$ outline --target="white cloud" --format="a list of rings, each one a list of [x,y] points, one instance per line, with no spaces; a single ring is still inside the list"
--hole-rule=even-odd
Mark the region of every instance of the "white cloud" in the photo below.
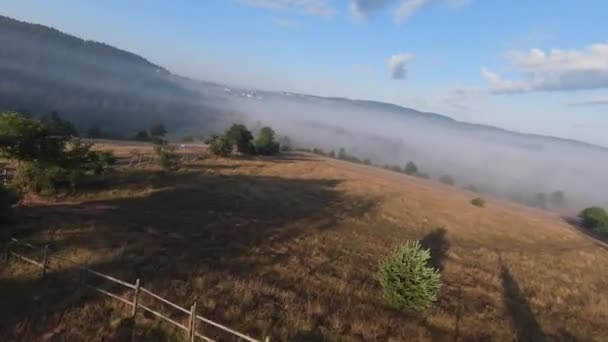
[[[403,53],[397,54],[391,56],[388,61],[388,65],[390,73],[391,78],[397,80],[402,80],[406,78],[407,74],[407,66],[408,62],[414,58],[414,55],[410,53]]]
[[[253,6],[279,11],[290,12],[300,14],[312,15],[327,18],[333,17],[335,13],[335,10],[331,4],[331,0],[240,0],[244,3]]]
[[[528,52],[512,51],[508,53],[508,58],[512,67],[523,76],[518,80],[506,80],[496,73],[485,68],[482,69],[482,75],[489,83],[494,93],[518,93],[538,91],[569,91],[608,88],[608,43],[591,44],[583,50],[571,50],[553,49],[548,52],[537,49],[532,49]]]
[[[436,3],[451,9],[455,9],[469,6],[474,0],[350,0],[350,6],[351,14],[357,19],[364,19],[370,16],[374,12],[378,11],[391,4],[395,3],[398,5],[393,9],[392,13],[397,23],[402,23],[415,13],[428,5]]]
[[[385,7],[391,0],[350,0],[350,6],[351,12],[354,17],[360,19],[367,18],[371,13],[379,10]]]
[[[402,23],[407,19],[415,12],[434,1],[435,0],[406,0],[402,2],[394,12],[395,19],[398,23]]]

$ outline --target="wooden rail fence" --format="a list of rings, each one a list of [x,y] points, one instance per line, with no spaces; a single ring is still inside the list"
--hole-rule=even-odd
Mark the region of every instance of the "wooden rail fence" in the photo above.
[[[212,338],[204,335],[198,331],[199,323],[215,328],[240,340],[251,342],[260,342],[260,341],[218,323],[196,314],[196,302],[188,309],[180,306],[164,298],[141,286],[140,278],[133,284],[79,265],[68,259],[56,256],[50,254],[48,245],[41,248],[17,239],[11,238],[5,248],[3,258],[6,263],[11,256],[23,261],[41,268],[41,276],[44,277],[49,270],[50,260],[55,259],[64,262],[70,263],[74,268],[92,275],[109,281],[127,288],[133,291],[133,295],[128,299],[106,290],[83,282],[85,286],[128,305],[131,309],[130,313],[132,317],[136,316],[138,309],[146,311],[164,320],[185,331],[187,339],[186,340],[191,342],[199,338],[205,341],[212,342],[216,342]],[[187,323],[183,324],[159,312],[148,306],[141,304],[140,300],[142,294],[149,296],[169,306],[183,314],[187,315],[188,319]],[[16,245],[24,246],[33,251],[42,253],[42,260],[38,261],[20,254],[10,247]],[[269,342],[269,338],[265,338],[264,341]]]

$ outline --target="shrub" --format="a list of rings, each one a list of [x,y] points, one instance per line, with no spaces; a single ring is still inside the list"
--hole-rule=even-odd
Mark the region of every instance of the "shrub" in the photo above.
[[[154,141],[154,151],[158,164],[165,170],[172,170],[176,169],[179,165],[179,155],[175,153],[175,146],[169,145],[167,141],[157,137]]]
[[[225,157],[229,156],[232,152],[233,148],[232,142],[227,138],[223,136],[217,136],[212,139],[209,144],[210,151],[215,155],[221,157]]]
[[[409,175],[417,175],[419,172],[419,170],[415,163],[414,163],[410,161],[410,162],[407,163],[404,169],[404,173],[408,174]]]
[[[475,198],[471,201],[472,206],[473,205],[479,207],[484,207],[485,205],[485,200],[483,198],[479,197]]]
[[[431,256],[429,250],[423,249],[418,241],[414,242],[408,242],[394,250],[392,254],[382,261],[379,266],[378,277],[383,290],[383,295],[388,304],[399,310],[404,311],[422,312],[428,310],[437,299],[441,285],[439,272],[428,265],[429,260]]]
[[[0,225],[8,223],[14,223],[14,215],[12,205],[16,203],[19,198],[15,192],[0,183]]]
[[[273,129],[269,127],[263,127],[260,131],[255,141],[255,148],[258,154],[265,155],[270,155],[277,154],[280,150],[280,145],[275,139],[275,133]]]
[[[93,144],[89,142],[84,142],[81,140],[76,138],[69,141],[66,145],[61,158],[56,161],[58,165],[74,172],[81,176],[87,174],[99,175],[104,173],[108,169],[116,162],[116,159],[111,151],[107,150],[103,151],[96,151],[92,150]]]
[[[24,192],[31,192],[49,195],[54,194],[60,188],[72,187],[76,185],[78,175],[74,172],[60,166],[41,162],[24,162],[17,168],[14,179],[12,181],[15,186]]]
[[[440,182],[447,185],[453,186],[455,185],[455,181],[452,176],[447,175],[443,175],[445,176],[441,176],[439,179]]]
[[[253,143],[252,144],[253,137],[252,133],[242,124],[234,124],[225,132],[225,136],[231,143],[236,145],[238,152],[244,155],[250,155],[255,154],[255,147]]]
[[[95,151],[91,150],[93,144],[82,141],[76,137],[67,142],[61,151],[59,156],[52,160],[39,160],[22,162],[17,169],[13,183],[19,189],[26,192],[32,192],[46,194],[52,194],[63,188],[74,188],[79,184],[83,177],[90,175],[102,175],[109,167],[115,163],[115,158],[111,151]]]
[[[579,215],[582,220],[582,224],[585,228],[589,229],[594,230],[601,233],[608,234],[608,214],[605,209],[598,207],[591,207],[583,210]]]

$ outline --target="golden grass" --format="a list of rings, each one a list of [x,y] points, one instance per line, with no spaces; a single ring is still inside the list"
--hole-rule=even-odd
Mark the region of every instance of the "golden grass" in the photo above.
[[[10,233],[36,242],[50,243],[55,252],[131,282],[140,277],[145,287],[186,307],[195,300],[203,315],[257,337],[270,336],[274,340],[314,341],[507,340],[602,340],[608,332],[608,250],[569,226],[558,215],[489,199],[484,209],[469,204],[473,194],[383,170],[300,154],[283,157],[245,160],[211,159],[191,164],[178,172],[161,176],[153,169],[124,170],[110,176],[108,182],[65,199],[75,211],[41,207],[21,208],[21,223]],[[0,308],[0,339],[32,340],[50,334],[57,340],[79,340],[84,337],[111,336],[125,330],[127,310],[105,298],[89,294],[59,279],[70,269],[55,271],[46,279],[38,279],[27,266],[11,260],[0,272],[0,289],[12,299]],[[375,277],[378,261],[396,245],[407,239],[419,239],[434,252],[434,263],[442,269],[443,288],[438,303],[425,316],[406,316],[385,306]],[[181,336],[173,329],[141,314],[135,324],[134,335],[141,340],[169,340]],[[89,212],[84,209],[97,206],[114,209]]]

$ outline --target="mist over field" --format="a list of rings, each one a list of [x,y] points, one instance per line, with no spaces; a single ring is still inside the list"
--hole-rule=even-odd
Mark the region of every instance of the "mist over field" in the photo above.
[[[491,127],[455,121],[447,117],[383,103],[231,88],[223,85],[201,82],[177,76],[137,55],[102,44],[83,40],[43,26],[24,23],[0,16],[0,73],[0,110],[14,110],[37,116],[56,110],[63,116],[73,121],[84,132],[94,125],[114,136],[127,137],[155,122],[163,122],[175,139],[185,135],[204,136],[219,132],[234,122],[244,122],[254,130],[262,125],[270,125],[282,136],[288,136],[295,146],[336,151],[343,146],[350,155],[369,159],[376,164],[404,165],[413,160],[422,171],[436,178],[445,174],[454,177],[458,186],[473,185],[482,191],[525,202],[541,193],[564,191],[567,203],[560,209],[569,212],[590,205],[608,205],[608,194],[603,186],[608,170],[608,149],[574,141],[516,133]]]
[[[408,161],[414,161],[423,172],[427,172],[434,178],[449,174],[454,177],[458,186],[473,185],[482,191],[521,201],[531,200],[539,193],[565,192],[567,203],[562,210],[573,211],[587,205],[608,203],[608,195],[602,185],[608,172],[608,149],[576,141],[517,133],[490,127],[459,122],[446,117],[382,103],[328,98],[286,93],[260,92],[217,87],[206,91],[215,94],[230,111],[241,113],[252,127],[269,124],[276,129],[280,135],[286,135],[298,146],[336,151],[343,146],[349,153],[361,158],[368,158],[376,164],[387,164],[404,166]]]

